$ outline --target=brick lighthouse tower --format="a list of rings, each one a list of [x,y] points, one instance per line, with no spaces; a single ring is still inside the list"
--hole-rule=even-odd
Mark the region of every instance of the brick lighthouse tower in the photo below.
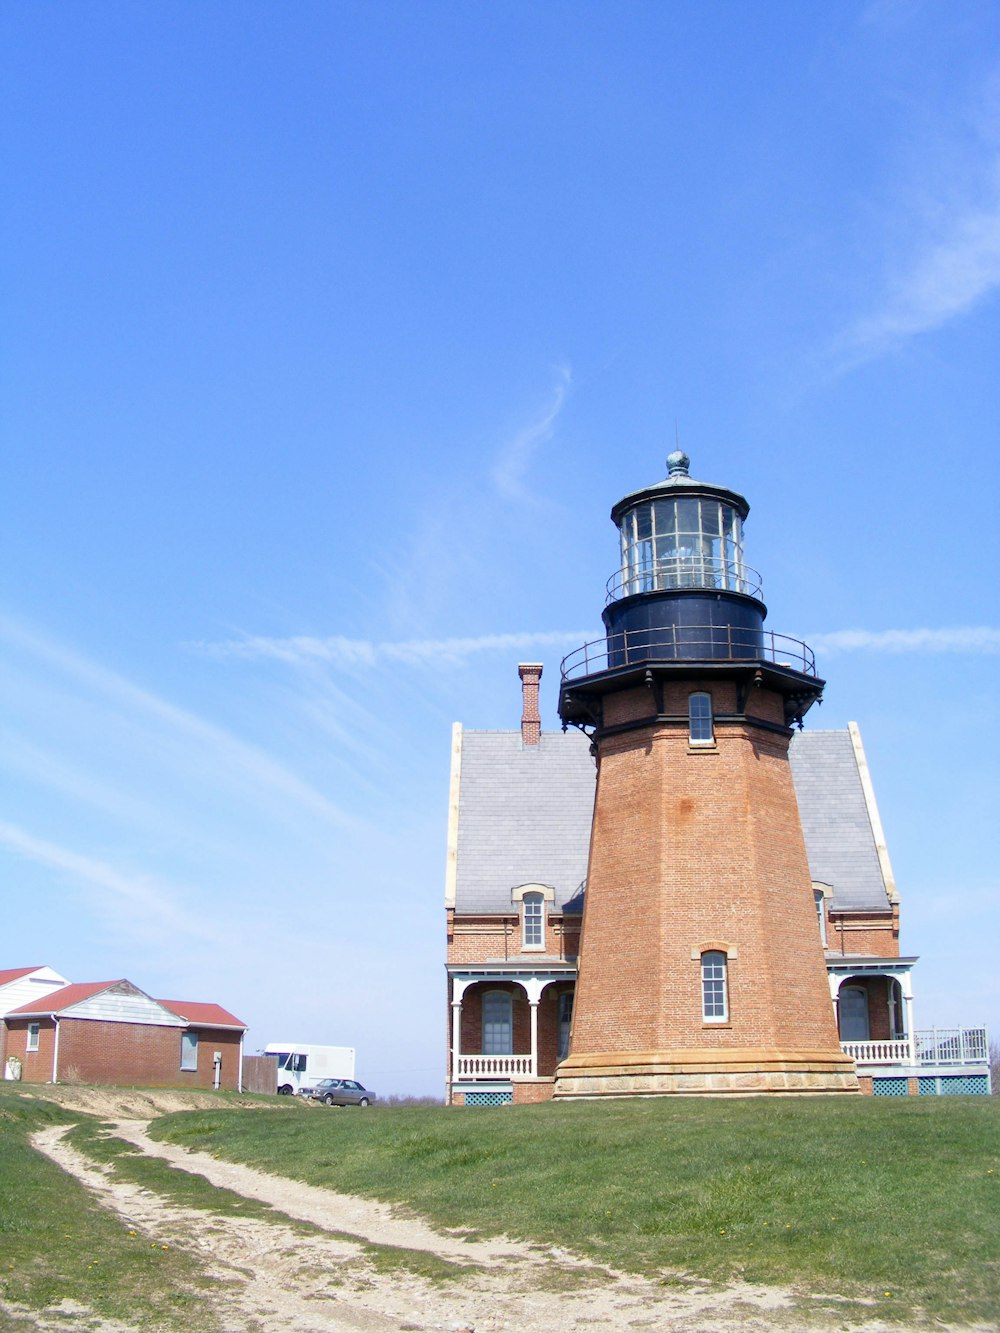
[[[806,852],[788,757],[792,729],[823,692],[808,646],[765,630],[759,579],[744,563],[742,526],[750,507],[737,492],[691,479],[688,456],[677,451],[668,457],[668,479],[625,497],[611,511],[621,540],[621,567],[610,583],[603,640],[585,646],[564,661],[559,710],[563,722],[591,733],[598,774],[570,1049],[556,1074],[556,1097],[684,1094],[858,1092],[854,1061],[841,1052],[831,1001]]]

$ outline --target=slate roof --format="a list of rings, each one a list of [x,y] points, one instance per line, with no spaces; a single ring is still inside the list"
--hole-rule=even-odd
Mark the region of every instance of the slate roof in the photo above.
[[[586,875],[595,786],[595,769],[587,738],[578,732],[542,732],[539,744],[524,746],[519,731],[462,731],[456,878],[456,911],[464,914],[512,912],[511,889],[527,883],[539,883],[554,888],[553,910],[560,911],[578,895]]]
[[[792,740],[790,759],[812,877],[833,887],[833,906],[838,910],[888,909],[887,891],[851,735],[848,730],[800,731]]]
[[[595,768],[587,738],[578,732],[543,732],[539,746],[523,746],[520,731],[462,731],[454,910],[461,915],[512,913],[511,888],[533,882],[551,886],[555,892],[553,910],[580,910],[580,890],[586,877],[595,784]],[[834,908],[886,911],[889,904],[851,734],[846,731],[797,732],[791,744],[791,762],[812,879],[831,885]]]

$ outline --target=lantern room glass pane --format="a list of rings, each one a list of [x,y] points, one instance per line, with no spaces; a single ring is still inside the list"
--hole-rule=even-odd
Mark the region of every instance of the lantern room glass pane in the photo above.
[[[675,588],[715,588],[745,591],[742,549],[742,527],[739,514],[730,506],[712,498],[684,496],[647,502],[636,507],[623,516],[620,527],[622,550],[622,582],[624,595]]]

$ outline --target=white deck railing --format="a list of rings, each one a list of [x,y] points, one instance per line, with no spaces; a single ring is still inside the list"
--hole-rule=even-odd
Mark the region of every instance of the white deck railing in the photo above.
[[[935,1028],[915,1031],[912,1043],[908,1038],[876,1041],[841,1041],[841,1048],[844,1053],[853,1057],[859,1065],[979,1065],[987,1062],[989,1057],[988,1035],[985,1027],[972,1028]]]
[[[534,1072],[532,1068],[532,1058],[530,1054],[508,1055],[473,1054],[461,1054],[456,1059],[456,1078],[467,1078],[532,1076]]]
[[[917,1059],[920,1064],[945,1065],[982,1064],[989,1061],[989,1046],[987,1029],[983,1027],[971,1028],[935,1028],[916,1031],[915,1036]]]
[[[841,1042],[841,1048],[844,1053],[854,1058],[858,1064],[901,1064],[914,1062],[914,1055],[908,1039],[875,1041],[851,1041]]]

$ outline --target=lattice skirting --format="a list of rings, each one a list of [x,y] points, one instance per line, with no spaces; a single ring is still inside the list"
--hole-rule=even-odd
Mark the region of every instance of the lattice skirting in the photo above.
[[[985,1075],[971,1075],[957,1076],[931,1076],[918,1078],[918,1095],[989,1095],[989,1081]]]
[[[465,1092],[464,1097],[464,1103],[466,1107],[477,1106],[499,1106],[513,1103],[513,1093],[509,1091],[483,1091],[481,1092]]]
[[[888,1096],[908,1096],[908,1079],[904,1077],[873,1077],[872,1082],[873,1096]]]

